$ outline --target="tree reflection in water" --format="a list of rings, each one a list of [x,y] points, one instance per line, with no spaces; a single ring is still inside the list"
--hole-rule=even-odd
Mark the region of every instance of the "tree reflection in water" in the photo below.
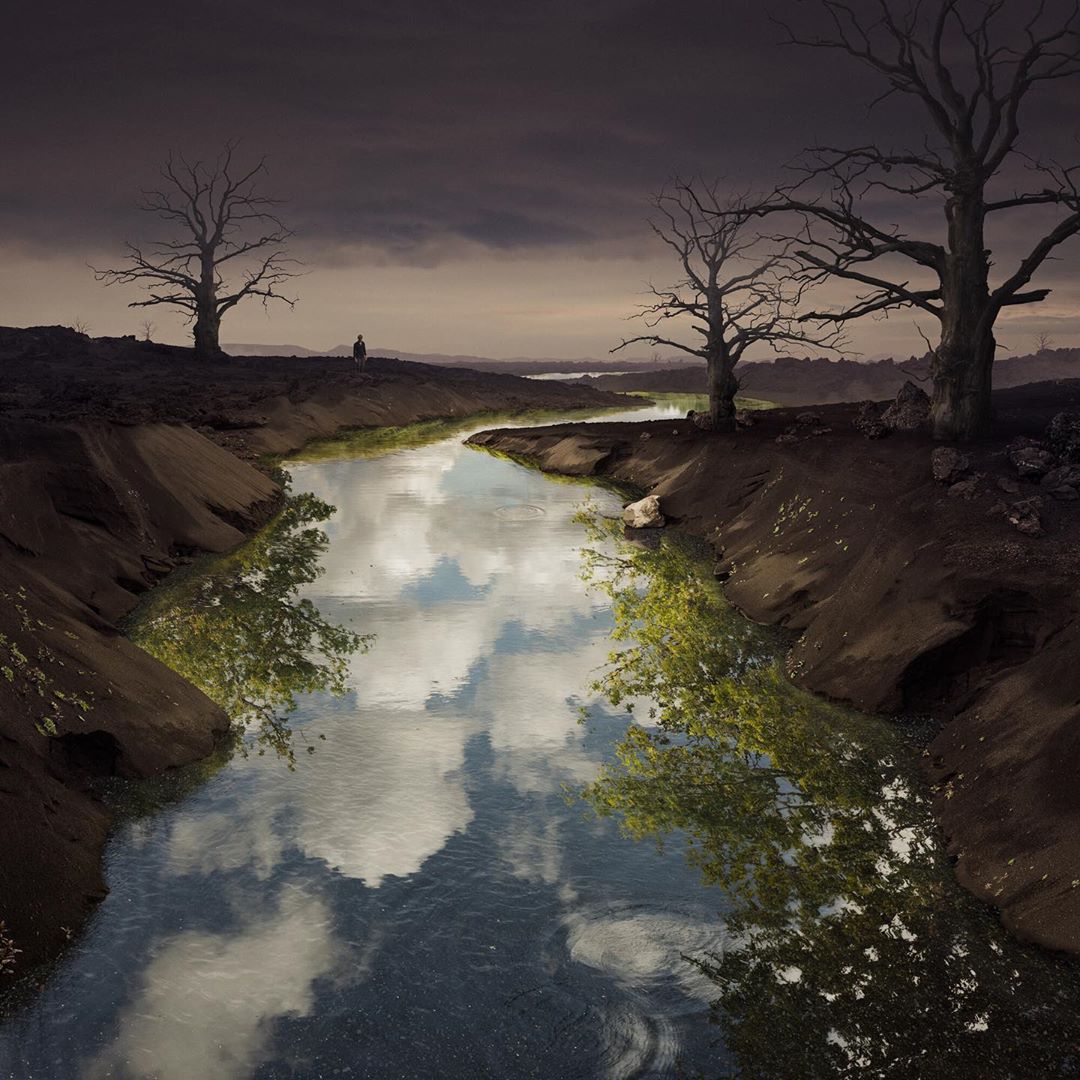
[[[328,519],[335,509],[310,493],[292,496],[276,518],[240,549],[151,596],[132,627],[131,640],[196,685],[227,712],[239,730],[253,731],[261,754],[268,747],[294,764],[293,732],[287,718],[295,710],[298,696],[314,692],[345,693],[349,657],[368,647],[371,637],[328,622],[311,600],[297,597],[298,591],[323,573],[318,561],[328,547],[328,536],[315,523]]]
[[[615,705],[648,701],[649,717],[630,727],[612,764],[583,792],[597,814],[618,817],[628,836],[659,840],[678,831],[686,839],[688,860],[725,893],[734,948],[699,965],[718,987],[714,1012],[741,1077],[801,1080],[820,1077],[1060,1077],[1080,1075],[1080,976],[1075,965],[1022,945],[1003,931],[994,914],[958,889],[934,823],[912,749],[891,725],[831,705],[796,689],[784,676],[769,634],[732,612],[700,559],[672,540],[652,550],[621,540],[621,524],[583,513],[594,546],[585,552],[585,578],[611,597],[616,647],[596,687]]]

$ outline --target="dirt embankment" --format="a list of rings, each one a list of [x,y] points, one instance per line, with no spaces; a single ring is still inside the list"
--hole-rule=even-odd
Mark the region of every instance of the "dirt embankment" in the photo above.
[[[384,360],[370,362],[371,379],[358,379],[345,360],[247,359],[200,365],[185,351],[121,340],[93,341],[65,329],[0,330],[0,419],[0,819],[5,824],[0,869],[0,919],[21,953],[17,965],[22,970],[56,953],[106,892],[99,862],[110,818],[87,788],[100,775],[147,776],[206,755],[228,723],[222,711],[192,686],[126,640],[116,627],[145,591],[192,553],[227,551],[270,517],[281,501],[280,487],[251,461],[266,453],[283,453],[345,427],[403,423],[487,411],[624,405],[626,400],[604,391]]]
[[[1016,435],[1040,435],[1054,412],[1080,409],[1080,381],[1017,388],[995,394],[998,420],[995,438],[971,449],[977,482],[954,492],[931,477],[931,441],[911,432],[869,442],[854,430],[855,407],[840,404],[816,409],[821,422],[793,441],[775,442],[794,423],[795,409],[763,413],[751,430],[728,435],[700,431],[690,421],[577,425],[480,433],[470,441],[568,475],[606,475],[657,495],[669,521],[706,537],[715,549],[728,597],[753,620],[786,626],[797,635],[787,661],[795,681],[812,690],[874,712],[931,714],[943,722],[926,761],[939,792],[935,805],[964,886],[1001,910],[1005,924],[1029,941],[1080,953],[1080,598],[1080,502],[1054,499],[1035,480],[1019,479],[1003,448]],[[1037,493],[1043,497],[1044,536],[1025,535],[1008,522],[1004,507]]]

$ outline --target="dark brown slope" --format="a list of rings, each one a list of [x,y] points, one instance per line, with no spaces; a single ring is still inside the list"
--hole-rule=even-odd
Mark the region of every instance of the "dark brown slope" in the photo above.
[[[999,415],[997,437],[974,448],[977,469],[985,474],[972,499],[952,495],[931,477],[929,439],[910,433],[871,443],[852,429],[853,406],[837,405],[816,410],[831,432],[784,445],[774,441],[793,421],[793,411],[766,412],[748,433],[716,434],[699,431],[692,423],[598,424],[480,433],[472,443],[533,459],[542,468],[573,475],[605,475],[657,494],[670,520],[707,538],[717,551],[729,598],[753,619],[789,627],[797,636],[787,661],[794,679],[810,689],[872,712],[930,712],[944,723],[928,760],[941,793],[935,804],[965,887],[1000,908],[1006,924],[1028,940],[1080,953],[1080,595],[1080,503],[1047,499],[1046,536],[1024,536],[1007,522],[999,504],[1039,491],[1035,483],[1022,480],[1019,494],[1004,494],[996,481],[1017,476],[1004,454],[1004,442],[1018,434],[1040,434],[1055,411],[1080,408],[1080,381],[1009,389],[995,395]]]
[[[0,667],[0,819],[5,825],[0,867],[0,918],[21,951],[20,969],[53,955],[105,893],[99,859],[110,820],[86,788],[99,775],[148,776],[207,754],[228,720],[207,697],[124,639],[115,626],[143,592],[192,552],[229,550],[272,514],[282,495],[276,483],[249,462],[261,454],[285,452],[345,426],[392,424],[492,410],[589,407],[626,403],[605,391],[382,360],[372,361],[370,380],[358,380],[347,362],[273,359],[196,363],[183,351],[122,340],[94,341],[60,328],[0,331]]]

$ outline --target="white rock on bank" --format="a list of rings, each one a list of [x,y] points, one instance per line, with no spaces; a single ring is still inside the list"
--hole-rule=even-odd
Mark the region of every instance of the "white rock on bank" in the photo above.
[[[645,528],[664,527],[665,519],[661,512],[659,498],[655,496],[646,496],[646,497],[625,507],[623,511],[622,519],[625,525],[631,528]]]

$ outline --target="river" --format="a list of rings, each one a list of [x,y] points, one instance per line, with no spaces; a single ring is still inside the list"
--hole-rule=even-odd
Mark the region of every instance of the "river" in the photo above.
[[[434,424],[315,446],[288,464],[294,498],[285,514],[237,554],[200,565],[152,595],[130,633],[249,722],[246,732],[209,761],[153,783],[109,789],[120,818],[107,850],[108,896],[86,930],[30,995],[23,986],[0,1029],[0,1076],[47,1080],[368,1077],[376,1078],[951,1077],[1077,1076],[1080,988],[1075,967],[1020,945],[1002,932],[993,914],[958,891],[931,820],[918,768],[921,733],[838,709],[794,690],[780,674],[778,637],[741,619],[720,599],[706,560],[687,542],[628,543],[613,524],[620,497],[601,487],[562,482],[462,445],[467,430]],[[682,400],[633,412],[634,419],[682,414]]]

